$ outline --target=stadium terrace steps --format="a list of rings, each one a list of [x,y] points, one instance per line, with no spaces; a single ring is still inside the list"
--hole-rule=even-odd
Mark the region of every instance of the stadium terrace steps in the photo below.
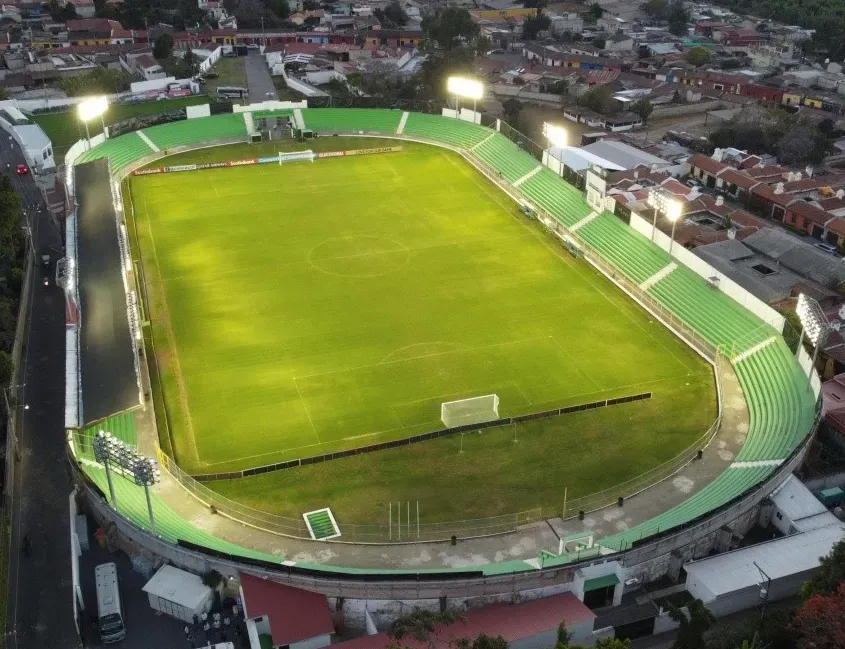
[[[491,130],[486,127],[457,119],[450,119],[439,116],[419,113],[411,113],[404,129],[404,134],[413,137],[419,137],[463,148],[470,148],[490,135]]]
[[[651,294],[713,345],[733,348],[735,352],[742,352],[777,333],[719,290],[710,286],[699,276],[687,268],[681,266],[650,288]]]
[[[256,132],[253,116],[250,111],[245,111],[247,112],[242,113],[245,126],[246,130],[249,135],[255,134]]]
[[[678,266],[675,262],[671,262],[638,286],[643,291],[647,291],[652,286],[677,268]]]
[[[162,150],[174,147],[199,143],[247,136],[246,126],[243,116],[239,113],[233,113],[192,119],[157,125],[144,129],[144,133]]]
[[[593,220],[598,217],[599,214],[596,212],[592,212],[586,216],[573,225],[570,229],[571,232],[577,232],[581,228],[586,225]]]
[[[399,110],[381,109],[324,108],[320,109],[301,109],[305,128],[317,132],[371,132],[387,134],[395,134],[404,113]]]
[[[547,168],[545,168],[519,186],[521,192],[532,200],[541,208],[550,214],[562,224],[568,227],[572,226],[592,211],[580,192],[572,186],[565,182],[556,174]]]
[[[782,339],[777,339],[774,343],[766,345],[739,363],[734,362],[734,367],[744,391],[750,415],[749,431],[743,446],[735,458],[735,462],[748,462],[786,459],[799,445],[812,425],[815,412],[813,395],[808,386],[808,380],[796,363],[791,352]]]
[[[540,165],[539,161],[502,135],[494,133],[494,137],[483,141],[473,148],[473,153],[496,171],[509,182],[514,183]]]
[[[160,150],[147,136],[143,131],[136,131],[139,137],[155,152],[159,152]]]
[[[406,110],[402,115],[401,119],[398,126],[396,130],[397,136],[402,134],[406,123],[409,116],[409,114]]]
[[[276,563],[282,563],[280,557],[247,549],[219,539],[192,525],[173,510],[160,498],[155,489],[150,489],[150,499],[153,509],[155,521],[155,533],[165,541],[175,544],[181,540],[216,551],[246,558],[255,559]],[[119,512],[140,528],[150,531],[150,522],[144,489],[116,472],[112,472],[112,481],[114,488]],[[110,500],[108,484],[104,469],[88,459],[81,464],[85,473]]]
[[[639,285],[653,276],[670,262],[669,255],[610,213],[605,212],[579,229],[577,234],[599,252],[605,259]]]
[[[545,167],[542,165],[538,165],[519,179],[512,184],[517,187],[541,171]]]
[[[139,132],[134,132],[112,139],[108,139],[104,142],[81,154],[78,159],[78,163],[88,162],[106,157],[110,159],[112,172],[118,171],[135,160],[153,152],[145,139],[141,138]]]

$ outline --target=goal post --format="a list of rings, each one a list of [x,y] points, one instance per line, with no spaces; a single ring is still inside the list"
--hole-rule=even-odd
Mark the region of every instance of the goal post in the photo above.
[[[454,428],[460,426],[483,423],[499,419],[499,398],[496,393],[482,396],[441,403],[441,419],[446,428]]]

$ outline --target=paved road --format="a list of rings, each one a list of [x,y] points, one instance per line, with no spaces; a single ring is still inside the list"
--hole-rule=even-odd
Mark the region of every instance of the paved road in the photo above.
[[[22,383],[17,392],[20,410],[19,451],[12,511],[8,609],[8,646],[12,649],[35,647],[61,648],[77,646],[72,616],[71,581],[69,552],[68,496],[71,490],[64,451],[64,297],[52,281],[54,262],[49,269],[36,267],[24,341]],[[61,251],[61,241],[57,229],[50,224],[39,190],[30,176],[19,178],[14,172],[15,165],[23,160],[22,153],[3,136],[0,151],[0,170],[10,174],[27,212],[38,254],[51,248]],[[32,549],[30,557],[23,556],[19,548],[24,534],[31,539]],[[42,280],[50,276],[50,285],[45,287]],[[53,261],[60,256],[54,252]]]
[[[250,103],[257,103],[269,100],[277,100],[278,96],[270,74],[269,69],[263,56],[257,50],[250,50],[245,60],[245,65]]]

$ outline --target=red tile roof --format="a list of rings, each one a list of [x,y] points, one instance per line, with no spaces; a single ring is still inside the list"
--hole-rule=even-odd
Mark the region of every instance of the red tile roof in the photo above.
[[[777,166],[766,166],[762,167],[752,167],[745,169],[746,173],[753,178],[757,179],[770,178],[778,178],[789,172],[789,170],[785,168]]]
[[[792,212],[801,216],[805,219],[819,225],[823,225],[832,218],[834,217],[820,208],[803,200],[799,199],[789,204],[787,209]]]
[[[832,196],[832,197],[821,199],[818,201],[821,207],[827,211],[832,211],[836,210],[841,209],[845,206],[845,199],[836,196]]]
[[[427,641],[421,642],[407,636],[402,638],[398,644],[409,649],[453,649],[454,641],[462,638],[473,639],[481,633],[494,637],[500,636],[510,643],[558,628],[559,624],[571,625],[593,619],[597,616],[571,593],[565,593],[514,605],[506,604],[494,604],[467,612],[462,620],[447,626],[439,626]],[[385,633],[365,636],[335,645],[331,649],[385,649],[388,645],[398,643],[392,637]]]
[[[760,181],[750,177],[747,175],[733,169],[727,169],[719,176],[723,181],[749,191],[753,186],[757,185]]]
[[[689,164],[693,167],[698,168],[713,176],[716,176],[729,167],[703,154],[697,153],[689,160]]]
[[[326,596],[242,573],[240,578],[244,599],[245,615],[252,617],[267,615],[269,619],[273,645],[282,646],[335,632]]]
[[[827,229],[836,233],[839,234],[845,235],[845,219],[836,217],[826,225]]]

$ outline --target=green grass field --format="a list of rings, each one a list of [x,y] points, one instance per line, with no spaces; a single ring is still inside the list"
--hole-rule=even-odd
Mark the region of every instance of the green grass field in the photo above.
[[[365,445],[439,428],[441,401],[494,392],[501,396],[500,414],[518,414],[642,391],[653,391],[653,400],[467,436],[442,440],[238,481],[213,483],[214,489],[250,505],[288,515],[330,505],[340,520],[370,521],[383,516],[385,503],[399,499],[420,500],[423,521],[481,516],[560,505],[564,486],[573,498],[617,484],[671,458],[700,436],[716,416],[711,368],[584,262],[572,258],[550,237],[522,217],[511,201],[454,153],[405,142],[403,153],[132,178],[131,191],[135,209],[134,253],[142,256],[156,357],[160,428],[181,465],[190,472],[221,472]],[[261,148],[239,146],[204,150],[172,157],[173,164],[267,154],[273,142]],[[384,143],[321,137],[309,147],[345,149]]]
[[[86,137],[84,124],[79,121],[75,111],[48,113],[32,116],[31,121],[41,127],[52,142],[57,159],[65,154],[70,147],[77,141]],[[106,126],[136,116],[160,113],[190,105],[209,103],[209,98],[205,95],[157,101],[149,101],[130,104],[118,104],[111,106],[105,115]],[[102,131],[100,120],[94,120],[89,125],[92,138]]]

